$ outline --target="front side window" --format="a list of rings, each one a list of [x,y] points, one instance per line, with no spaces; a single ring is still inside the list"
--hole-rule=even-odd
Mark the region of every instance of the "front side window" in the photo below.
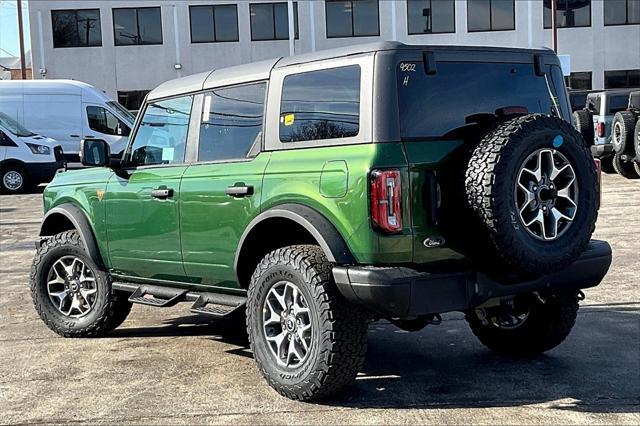
[[[193,99],[192,95],[154,102],[147,105],[131,148],[131,166],[137,166],[183,163]]]
[[[228,5],[202,6],[190,6],[189,10],[190,14],[191,43],[220,42],[239,41],[238,30],[238,26],[237,5],[230,4]]]
[[[218,89],[205,93],[202,120],[199,139],[199,161],[216,161],[246,158],[252,147],[255,143],[259,143],[262,133],[266,83],[258,83],[234,87]]]
[[[410,35],[417,34],[450,33],[455,32],[455,0],[408,0],[407,7],[407,13],[408,31]]]
[[[114,40],[116,46],[131,45],[143,45],[162,44],[162,31],[161,12],[160,7],[150,7],[148,8],[123,8],[113,9]]]
[[[112,113],[103,107],[95,106],[87,106],[87,115],[89,127],[93,131],[108,135],[124,136],[128,136],[130,131],[129,127]]]
[[[467,10],[468,32],[515,30],[515,7],[514,0],[467,0]]]
[[[53,34],[53,42],[54,48],[77,47],[98,46],[102,46],[100,13],[99,9],[86,9],[82,10],[55,10],[51,11],[52,26]]]
[[[574,27],[587,27],[591,25],[591,0],[557,0],[557,25],[559,28]],[[551,0],[544,0],[544,28],[548,29],[551,28],[552,17]]]
[[[13,147],[18,146],[2,131],[0,131],[0,146],[11,147]]]
[[[328,38],[350,37],[373,36],[379,36],[379,7],[378,0],[326,0],[325,4],[326,20],[326,34]]]
[[[358,65],[349,66],[290,75],[284,78],[280,112],[280,123],[279,127],[280,141],[287,142],[308,141],[352,137],[357,136],[359,132],[360,94],[360,79],[361,71]]]
[[[640,87],[640,68],[635,70],[623,70],[605,71],[604,75],[605,83],[605,89],[624,88],[631,88]]]
[[[640,24],[640,0],[607,0],[603,2],[604,12],[604,23],[606,26],[611,25],[625,25]]]
[[[251,36],[252,41],[279,40],[285,40],[289,39],[288,15],[288,4],[283,1],[278,3],[258,3],[250,4]],[[298,18],[298,4],[294,1],[294,25],[295,39],[299,39]]]

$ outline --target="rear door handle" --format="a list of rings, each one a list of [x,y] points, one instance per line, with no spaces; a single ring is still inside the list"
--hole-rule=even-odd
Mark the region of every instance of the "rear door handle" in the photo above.
[[[169,188],[160,188],[152,190],[151,195],[153,198],[162,199],[167,199],[173,197],[173,189]]]
[[[225,194],[234,197],[239,198],[253,195],[254,191],[254,187],[250,185],[246,185],[242,186],[230,186],[225,189]]]

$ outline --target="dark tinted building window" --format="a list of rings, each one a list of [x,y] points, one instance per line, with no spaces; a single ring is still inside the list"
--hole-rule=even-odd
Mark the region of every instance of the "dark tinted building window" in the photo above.
[[[215,6],[190,6],[190,23],[191,39],[192,43],[209,42],[216,42],[239,41],[238,30],[237,5],[217,5]]]
[[[99,9],[88,9],[84,10],[56,10],[51,12],[54,48],[71,47],[102,46],[100,13]]]
[[[472,32],[485,31],[515,30],[515,7],[514,0],[467,0],[467,9],[468,31]]]
[[[568,27],[585,27],[591,25],[591,0],[557,0],[557,25],[559,28]],[[551,5],[551,0],[544,0],[543,4],[544,6],[544,28],[551,28],[551,18],[552,14]]]
[[[619,25],[640,24],[640,0],[606,0],[603,5],[604,7],[604,25]]]
[[[566,77],[566,83],[569,88],[575,90],[592,90],[592,72],[574,72],[569,75],[571,76]]]
[[[148,104],[146,108],[135,137],[131,151],[131,162],[134,166],[183,163],[193,98],[191,95],[182,97],[159,101]]]
[[[635,70],[625,70],[605,71],[604,75],[605,83],[605,89],[622,88],[635,88],[640,87],[640,68]]]
[[[250,4],[251,35],[252,41],[275,40],[289,40],[288,15],[288,4],[283,2],[279,3],[260,3]],[[298,4],[294,1],[294,17],[295,39],[299,39],[298,16]]]
[[[265,94],[266,87],[265,83],[247,85],[213,90],[205,94],[203,112],[199,143],[199,161],[214,161],[246,158],[253,145],[260,141],[262,132]]]
[[[379,36],[379,7],[378,0],[326,0],[325,4],[326,18],[326,33],[328,38],[371,36]]]
[[[360,66],[350,66],[309,72],[287,76],[284,80],[280,112],[280,141],[289,142],[340,138],[356,136],[359,132],[360,90]]]
[[[114,35],[115,45],[139,45],[162,44],[162,32],[161,11],[159,7],[152,7],[148,8],[131,8],[113,9]]]
[[[149,90],[137,90],[135,91],[118,91],[118,103],[125,107],[128,111],[135,111],[139,110],[142,103],[144,99],[149,92]]]
[[[408,30],[409,34],[451,33],[455,31],[455,0],[408,0],[407,7],[407,14]]]
[[[404,72],[398,69],[398,85],[399,115],[401,119],[401,134],[404,139],[435,138],[460,139],[464,129],[483,118],[481,114],[495,115],[502,108],[516,106],[525,107],[529,113],[540,113],[549,114],[554,112],[550,97],[546,78],[535,75],[534,66],[530,64],[456,62],[438,62],[436,75],[426,75],[423,62],[416,62],[416,72]],[[571,119],[567,115],[569,108],[561,73],[558,67],[550,67],[558,70],[550,70],[550,87],[555,93],[561,113],[565,119]]]

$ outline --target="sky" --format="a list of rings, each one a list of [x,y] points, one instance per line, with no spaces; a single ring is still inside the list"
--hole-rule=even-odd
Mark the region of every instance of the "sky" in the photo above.
[[[0,0],[0,57],[11,56],[19,56],[18,26],[17,19],[17,4],[16,0]],[[23,0],[22,4],[23,12],[23,17],[25,37],[25,52],[30,51],[30,43],[27,1]]]

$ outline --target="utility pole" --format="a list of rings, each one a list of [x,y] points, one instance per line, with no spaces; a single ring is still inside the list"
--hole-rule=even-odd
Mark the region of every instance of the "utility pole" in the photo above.
[[[21,74],[22,80],[26,80],[27,76],[26,71],[25,52],[24,47],[24,34],[23,30],[22,9],[22,0],[17,0],[17,10],[18,24],[19,38],[20,52],[21,70]]]
[[[295,53],[295,24],[294,7],[293,0],[288,0],[287,4],[288,12],[288,24],[289,40],[289,44],[290,56],[293,56]],[[312,3],[309,7],[313,7]]]
[[[552,25],[551,23],[552,29],[552,47],[555,53],[559,52],[558,51],[557,25],[557,0],[551,0],[551,6],[552,14],[551,12]]]

